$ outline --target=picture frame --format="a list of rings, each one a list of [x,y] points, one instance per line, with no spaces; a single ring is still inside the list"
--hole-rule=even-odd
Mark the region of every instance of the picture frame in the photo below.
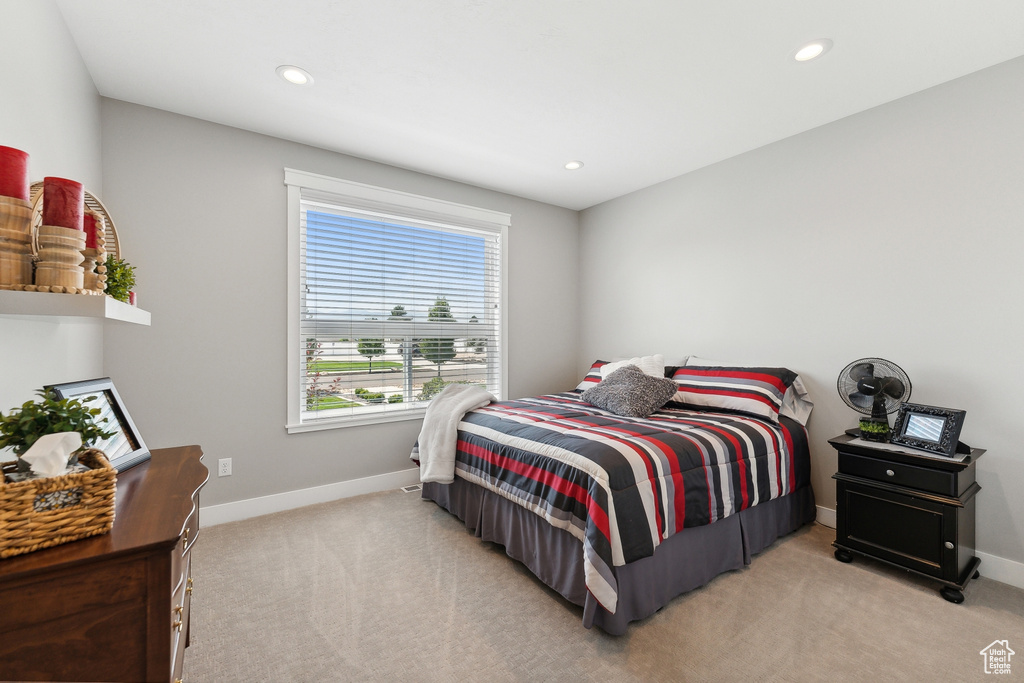
[[[912,403],[903,403],[896,418],[890,443],[927,451],[950,458],[954,457],[957,451],[958,441],[965,417],[967,411]]]
[[[109,377],[51,385],[44,388],[53,392],[58,399],[77,399],[86,405],[100,409],[101,413],[97,417],[97,422],[107,417],[107,423],[100,423],[105,431],[114,431],[115,435],[106,440],[96,442],[92,445],[105,453],[112,466],[120,473],[149,459],[150,453],[114,385]]]

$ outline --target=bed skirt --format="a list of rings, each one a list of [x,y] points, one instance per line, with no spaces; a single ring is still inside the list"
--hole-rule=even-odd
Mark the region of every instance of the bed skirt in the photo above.
[[[582,543],[565,530],[555,528],[538,515],[494,493],[456,477],[452,484],[424,483],[422,495],[463,520],[467,528],[483,540],[503,545],[507,555],[521,562],[544,583],[571,602],[584,608],[583,625],[588,628],[596,625],[611,635],[623,635],[630,622],[646,618],[660,609],[675,597],[706,584],[717,575],[749,565],[752,555],[765,549],[777,539],[814,520],[817,513],[811,486],[803,487],[786,496],[763,503],[708,525],[684,529],[663,541],[652,556],[613,568],[618,584],[618,605],[614,615],[604,609],[585,588]]]

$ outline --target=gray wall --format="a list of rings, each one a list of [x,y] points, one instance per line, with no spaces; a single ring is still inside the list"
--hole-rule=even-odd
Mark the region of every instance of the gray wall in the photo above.
[[[789,366],[806,379],[816,407],[809,424],[818,505],[834,508],[835,455],[826,440],[856,424],[856,414],[842,403],[834,385],[846,363],[866,355],[891,359],[910,374],[915,402],[968,410],[962,440],[989,451],[979,460],[978,545],[981,551],[1018,562],[1024,561],[1024,508],[1018,500],[1024,487],[1024,460],[1020,452],[1020,382],[1024,375],[1024,324],[1021,313],[1024,279],[1024,59],[1016,59],[586,210],[581,215],[581,353],[577,375],[595,358],[662,352],[672,361],[691,353],[717,359]]]
[[[30,154],[30,181],[38,181],[49,175],[80,180],[90,192],[101,194],[100,123],[100,98],[53,1],[15,2],[4,0],[0,5],[3,27],[0,42],[0,93],[0,145],[21,149]],[[33,398],[33,392],[45,384],[78,380],[103,375],[103,323],[95,320],[61,324],[45,318],[27,319],[0,316],[0,413]]]
[[[139,305],[153,313],[153,327],[108,329],[105,362],[150,447],[201,443],[211,468],[220,457],[233,457],[232,477],[212,477],[203,494],[205,506],[402,470],[411,467],[408,455],[419,429],[419,420],[286,435],[286,286],[286,195],[282,170],[289,167],[509,213],[509,395],[513,397],[563,390],[576,385],[578,216],[575,212],[162,111],[105,99],[102,106],[105,203],[118,225],[124,256],[137,268]]]

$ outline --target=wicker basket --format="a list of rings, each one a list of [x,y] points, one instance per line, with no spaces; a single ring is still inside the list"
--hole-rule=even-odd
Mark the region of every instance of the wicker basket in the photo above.
[[[79,454],[79,462],[93,469],[88,471],[13,483],[4,483],[0,479],[0,559],[108,532],[114,520],[116,472],[101,450],[89,449]],[[13,472],[16,467],[15,463],[2,464],[3,473]]]

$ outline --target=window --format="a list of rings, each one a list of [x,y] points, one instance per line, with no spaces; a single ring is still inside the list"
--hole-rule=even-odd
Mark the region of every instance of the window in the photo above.
[[[479,384],[499,398],[504,398],[505,355],[503,258],[510,215],[288,169],[284,170],[288,192],[289,254],[288,432],[295,432],[423,416],[427,403],[449,383]]]

